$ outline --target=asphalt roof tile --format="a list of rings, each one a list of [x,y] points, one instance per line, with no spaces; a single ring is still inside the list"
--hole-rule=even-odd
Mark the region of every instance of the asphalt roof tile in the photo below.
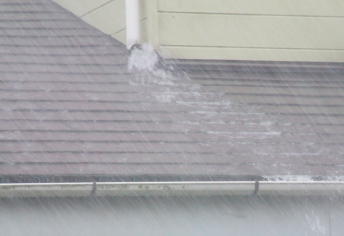
[[[161,71],[130,73],[127,68],[128,53],[124,45],[90,26],[49,0],[1,0],[0,31],[0,167],[1,182],[68,180],[106,177],[110,180],[119,180],[228,179],[256,179],[262,176],[283,175],[344,176],[343,145],[344,128],[343,89],[343,68],[341,64],[202,61],[190,60],[173,62],[177,75],[161,77]],[[187,76],[179,71],[187,71]]]

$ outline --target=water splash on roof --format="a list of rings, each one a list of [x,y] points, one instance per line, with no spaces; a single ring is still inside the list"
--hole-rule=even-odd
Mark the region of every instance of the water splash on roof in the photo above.
[[[150,83],[162,85],[173,85],[177,77],[173,74],[174,70],[173,66],[169,64],[169,65],[166,64],[164,59],[155,51],[152,45],[148,44],[144,44],[134,48],[131,52],[128,62],[128,68],[129,72],[133,72],[138,82],[142,84],[150,84]]]

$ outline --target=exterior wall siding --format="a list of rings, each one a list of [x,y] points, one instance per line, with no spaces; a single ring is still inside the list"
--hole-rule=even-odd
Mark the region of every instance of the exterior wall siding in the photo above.
[[[168,0],[158,0],[158,6],[159,12],[170,12],[193,13],[221,14],[258,15],[268,15],[291,16],[331,16],[344,17],[344,3],[340,0],[301,0],[303,1],[295,0],[282,0],[278,1],[274,0],[242,0],[240,1],[234,0],[176,0],[172,1]]]
[[[9,235],[13,236],[26,235],[30,236],[43,235],[57,236],[66,235],[81,235],[86,236],[97,235],[106,236],[119,235],[123,236],[132,235],[166,236],[181,235],[199,235],[203,236],[226,235],[247,235],[264,236],[268,235],[291,236],[302,236],[306,235],[319,236],[331,235],[336,236],[342,236],[344,231],[343,216],[344,206],[342,198],[328,198],[303,197],[229,197],[223,196],[221,197],[165,197],[139,198],[135,197],[101,198],[42,198],[0,199],[0,218],[2,235]]]
[[[337,0],[283,0],[279,1],[271,0],[173,0],[141,0],[141,41],[151,43],[158,50],[167,57],[185,59],[251,60],[270,61],[308,61],[331,62],[344,62],[344,30],[342,30],[344,23],[344,2]],[[126,39],[125,0],[53,0],[98,29],[124,43]]]
[[[110,35],[125,44],[126,42],[126,33],[125,0],[53,0],[58,4],[70,11],[74,14],[82,19],[86,22],[98,29],[104,33]],[[148,41],[147,30],[147,23],[148,15],[147,4],[149,0],[140,1],[141,7],[140,5],[141,31],[141,37],[143,41]]]
[[[52,0],[55,2],[60,5],[66,9],[67,9],[77,16],[81,17],[90,12],[96,9],[109,2],[109,0]]]
[[[174,58],[195,59],[257,60],[268,61],[311,61],[344,62],[344,33],[342,29],[344,24],[344,3],[338,0],[306,0],[302,1],[292,0],[275,1],[271,0],[243,0],[239,1],[235,0],[176,0],[172,1],[166,0],[158,0],[159,40],[160,46]]]

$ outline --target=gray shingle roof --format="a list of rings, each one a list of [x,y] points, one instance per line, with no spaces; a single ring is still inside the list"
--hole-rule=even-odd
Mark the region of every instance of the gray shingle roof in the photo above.
[[[188,71],[188,76],[177,76],[163,80],[157,77],[144,77],[144,71],[138,74],[144,83],[127,70],[128,53],[124,45],[88,25],[70,13],[50,1],[40,0],[1,0],[0,29],[0,171],[3,181],[54,181],[79,179],[90,177],[117,180],[194,179],[250,179],[262,176],[281,175],[344,176],[343,162],[344,108],[343,97],[343,70],[341,64],[291,63],[255,63],[208,61],[179,61],[175,67]]]

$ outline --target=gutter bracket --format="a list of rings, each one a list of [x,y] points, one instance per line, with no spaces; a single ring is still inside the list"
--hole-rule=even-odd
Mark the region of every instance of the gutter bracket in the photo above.
[[[257,195],[257,194],[259,190],[259,181],[255,181],[255,189],[253,194],[256,195]]]
[[[90,196],[95,196],[96,189],[97,189],[96,183],[94,180],[92,187],[92,191]]]

